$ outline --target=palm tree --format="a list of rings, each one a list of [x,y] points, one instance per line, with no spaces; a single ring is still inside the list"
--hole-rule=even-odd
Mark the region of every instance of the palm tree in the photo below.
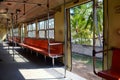
[[[74,7],[73,9],[72,7],[73,13],[71,16],[71,26],[73,27],[71,27],[73,39],[80,39],[78,43],[84,43],[89,42],[86,44],[90,44],[90,39],[92,38],[93,28],[92,30],[93,26],[93,15],[92,6],[92,2],[89,2],[89,3]],[[97,11],[98,19],[97,17],[98,21],[98,27],[95,29],[97,29],[96,32],[96,38],[98,35],[100,42],[101,43],[100,35],[102,34],[103,24],[103,19],[100,18],[103,17],[103,13],[102,8],[103,8],[102,6],[102,2],[99,2],[97,7],[98,7]]]
[[[91,6],[93,5],[91,4],[87,4],[87,6],[85,5],[77,6],[73,8],[73,12],[74,12],[72,16],[71,17],[71,27],[72,25],[71,29],[73,34],[73,39],[78,39],[79,40],[78,43],[82,43],[80,44],[87,42],[88,42],[88,45],[90,41],[91,40],[87,39],[90,35],[88,34],[91,34],[89,30],[88,30],[90,26],[90,25],[87,24],[87,26],[85,29],[86,23],[87,22],[89,17],[87,16],[91,14],[92,10]],[[86,39],[88,40],[85,40]]]

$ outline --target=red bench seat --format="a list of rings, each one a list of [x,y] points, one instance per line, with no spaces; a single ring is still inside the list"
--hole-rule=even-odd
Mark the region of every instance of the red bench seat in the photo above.
[[[120,80],[120,49],[118,48],[114,48],[113,51],[112,60],[112,64],[110,69],[109,70],[105,70],[98,72],[98,76],[99,76],[106,79],[107,80]]]
[[[114,71],[113,72],[110,68],[110,70],[106,70],[98,72],[98,76],[99,76],[106,79],[107,80],[120,80],[120,73],[118,73]]]
[[[15,35],[12,39],[12,37],[8,37],[8,41],[13,42],[20,43],[21,42],[20,37],[15,37]]]
[[[48,40],[43,40],[32,38],[25,38],[23,43],[19,43],[19,45],[24,46],[22,47],[28,48],[41,54],[45,56],[48,56],[52,58],[53,60],[54,61],[54,58],[61,57],[63,54],[63,44],[61,43],[57,43],[53,41],[50,43],[50,54],[48,51],[48,43],[49,45]],[[53,63],[54,66],[54,62]]]

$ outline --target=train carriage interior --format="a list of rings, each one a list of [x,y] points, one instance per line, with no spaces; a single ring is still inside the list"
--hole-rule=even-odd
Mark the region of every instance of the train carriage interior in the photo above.
[[[57,80],[120,80],[120,64],[119,62],[120,52],[120,1],[118,0],[0,0],[0,80]],[[85,50],[80,47],[78,49],[78,54],[84,52],[88,49],[87,53],[92,58],[91,68],[90,68],[92,72],[87,71],[86,73],[82,73],[82,69],[79,73],[80,67],[86,67],[84,66],[75,66],[73,61],[73,43],[77,43],[78,46],[77,40],[81,43],[90,44],[91,50],[87,48]],[[97,61],[99,53],[101,55],[100,59],[102,64],[100,65],[101,69],[97,69],[96,67],[98,63]],[[89,75],[88,72],[92,74],[97,77],[92,78],[88,77],[88,78],[78,75],[79,74],[85,74]],[[100,42],[101,50],[97,50],[98,46],[96,46],[97,42],[97,38]],[[73,70],[74,68],[77,72],[78,74],[74,73]],[[91,39],[87,40],[85,35],[89,35],[86,37]],[[84,25],[84,28],[79,28]],[[100,32],[98,29],[101,29],[101,35]],[[76,12],[80,10],[82,12]],[[102,9],[101,12],[98,10]],[[81,47],[86,46],[85,44]],[[81,36],[84,37],[85,38],[81,38]],[[73,40],[74,37],[76,40]],[[102,26],[102,28],[98,26]],[[79,62],[78,60],[75,61]],[[98,5],[103,5],[101,6]]]

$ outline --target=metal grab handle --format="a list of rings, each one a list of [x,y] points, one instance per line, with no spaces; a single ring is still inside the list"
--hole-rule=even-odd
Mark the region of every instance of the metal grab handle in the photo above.
[[[109,51],[114,49],[115,48],[111,48],[109,49],[97,51],[94,50],[94,54],[105,52]]]
[[[114,49],[115,48],[111,48],[109,49],[98,51],[93,50],[93,70],[94,74],[98,75],[98,72],[97,74],[95,67],[96,69],[96,55],[97,53],[106,52]]]

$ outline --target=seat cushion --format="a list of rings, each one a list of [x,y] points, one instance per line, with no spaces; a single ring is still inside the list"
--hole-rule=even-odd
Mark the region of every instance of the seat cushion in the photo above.
[[[116,71],[109,70],[106,70],[98,72],[98,76],[99,76],[107,80],[120,80],[120,73],[114,72]]]

